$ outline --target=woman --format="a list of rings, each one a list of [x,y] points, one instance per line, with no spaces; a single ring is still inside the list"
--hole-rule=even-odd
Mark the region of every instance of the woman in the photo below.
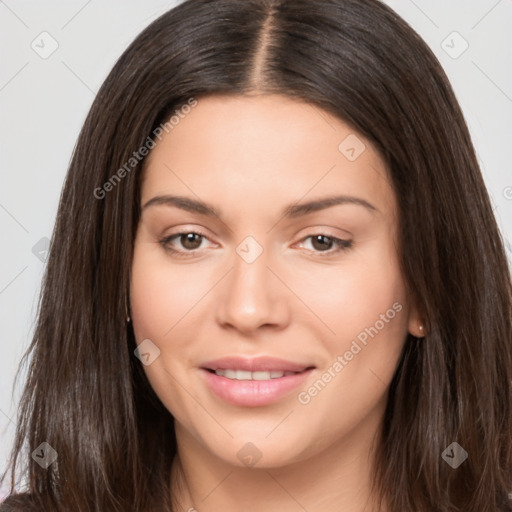
[[[503,246],[463,116],[440,65],[422,40],[387,7],[374,0],[277,1],[187,0],[155,21],[124,52],[99,92],[80,135],[65,184],[52,241],[13,456],[12,493],[0,510],[91,511],[231,510],[400,511],[511,511],[512,482],[512,374],[511,281]],[[14,495],[15,471],[27,462],[27,492]]]

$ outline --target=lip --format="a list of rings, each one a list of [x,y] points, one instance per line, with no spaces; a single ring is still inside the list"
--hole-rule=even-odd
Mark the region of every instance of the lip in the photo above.
[[[302,384],[314,370],[313,366],[270,357],[246,358],[238,356],[232,356],[205,363],[200,370],[206,384],[213,393],[224,401],[233,405],[248,407],[256,407],[268,405],[276,402],[285,397]],[[249,371],[292,371],[296,374],[267,380],[237,380],[214,374],[215,369],[233,369]]]
[[[312,365],[297,363],[278,358],[266,356],[251,358],[239,356],[230,356],[210,361],[201,365],[202,368],[207,370],[228,369],[235,369],[254,372],[257,371],[286,371],[301,372],[312,367]]]

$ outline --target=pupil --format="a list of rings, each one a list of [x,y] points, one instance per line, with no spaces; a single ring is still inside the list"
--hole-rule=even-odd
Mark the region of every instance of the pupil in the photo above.
[[[183,245],[186,248],[191,249],[195,249],[199,247],[200,245],[200,240],[198,244],[196,239],[200,239],[200,236],[200,235],[193,233],[189,233],[185,235],[184,234],[185,239]]]
[[[312,242],[316,249],[329,249],[332,244],[332,241],[327,237],[323,235],[318,235],[314,237],[313,238]],[[318,241],[319,242],[319,246],[315,246],[315,245]],[[325,246],[327,245],[328,247]]]

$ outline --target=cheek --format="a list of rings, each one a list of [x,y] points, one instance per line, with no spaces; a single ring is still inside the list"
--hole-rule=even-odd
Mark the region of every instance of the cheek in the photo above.
[[[194,402],[187,398],[179,384],[185,381],[184,370],[190,366],[187,362],[192,360],[189,341],[190,317],[193,317],[193,307],[204,293],[198,284],[203,277],[197,271],[192,274],[182,270],[187,266],[171,269],[166,252],[156,243],[143,241],[135,244],[130,287],[130,302],[132,322],[137,345],[148,338],[160,351],[159,355],[148,365],[142,367],[153,389],[164,405],[178,420],[182,417],[184,423],[197,412],[193,410]]]
[[[208,281],[207,276],[200,266],[195,265],[192,273],[192,266],[171,266],[167,253],[156,243],[140,242],[135,245],[130,291],[130,302],[134,329],[137,341],[146,338],[153,338],[162,342],[171,338],[174,330],[180,321],[198,302],[206,289]]]
[[[322,338],[324,353],[323,365],[310,385],[302,390],[297,400],[303,405],[309,421],[329,434],[325,436],[331,440],[346,434],[373,412],[378,415],[382,412],[388,388],[396,369],[407,331],[407,304],[405,291],[394,247],[392,243],[375,245],[376,250],[355,255],[346,265],[346,272],[336,268],[336,279],[326,280],[329,286],[325,286],[323,295],[319,295],[315,306],[322,315],[322,319],[336,334],[327,332]]]
[[[350,268],[350,272],[342,273],[339,286],[333,290],[323,307],[331,315],[326,317],[336,334],[327,338],[331,364],[337,361],[342,365],[336,367],[339,371],[330,392],[324,396],[325,400],[351,400],[355,398],[359,405],[355,403],[347,407],[362,407],[371,408],[382,396],[393,377],[407,335],[408,315],[408,303],[394,243],[390,240],[375,245],[375,249],[355,257]]]
[[[321,265],[305,267],[295,279],[294,283],[297,294],[316,316],[315,321],[324,334],[323,338],[330,344],[330,353],[342,349],[361,333],[364,340],[365,330],[377,323],[377,328],[389,338],[391,343],[396,339],[400,344],[407,325],[407,309],[405,288],[398,262],[398,256],[391,237],[387,238],[381,237],[365,244],[364,248],[354,250],[346,255],[342,262],[336,265]],[[384,316],[384,326],[380,316]]]
[[[169,378],[169,373],[178,378],[197,363],[197,340],[208,339],[208,333],[203,332],[211,327],[209,322],[213,308],[211,291],[218,280],[218,274],[208,262],[180,263],[173,262],[168,254],[157,242],[147,241],[148,236],[143,232],[142,240],[135,243],[130,286],[130,302],[132,323],[137,344],[148,338],[160,349],[160,354],[153,364],[143,367],[158,394],[158,389],[166,389],[173,380]]]

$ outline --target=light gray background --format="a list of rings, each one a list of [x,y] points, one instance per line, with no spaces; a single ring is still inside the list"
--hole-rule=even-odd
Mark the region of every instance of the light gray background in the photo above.
[[[99,0],[73,1],[0,0],[0,156],[1,160],[0,221],[2,239],[0,289],[0,471],[4,468],[13,439],[19,388],[13,393],[13,380],[20,358],[28,346],[32,332],[44,262],[44,238],[51,235],[61,187],[77,136],[96,92],[117,58],[138,33],[154,19],[178,3],[174,1]],[[512,0],[386,0],[389,4],[416,29],[437,55],[450,78],[469,125],[502,233],[507,240],[512,240],[512,117],[512,35]],[[45,59],[39,55],[52,49],[52,45],[58,44],[56,51]],[[507,241],[509,260],[512,252]],[[459,57],[467,42],[469,46]]]

